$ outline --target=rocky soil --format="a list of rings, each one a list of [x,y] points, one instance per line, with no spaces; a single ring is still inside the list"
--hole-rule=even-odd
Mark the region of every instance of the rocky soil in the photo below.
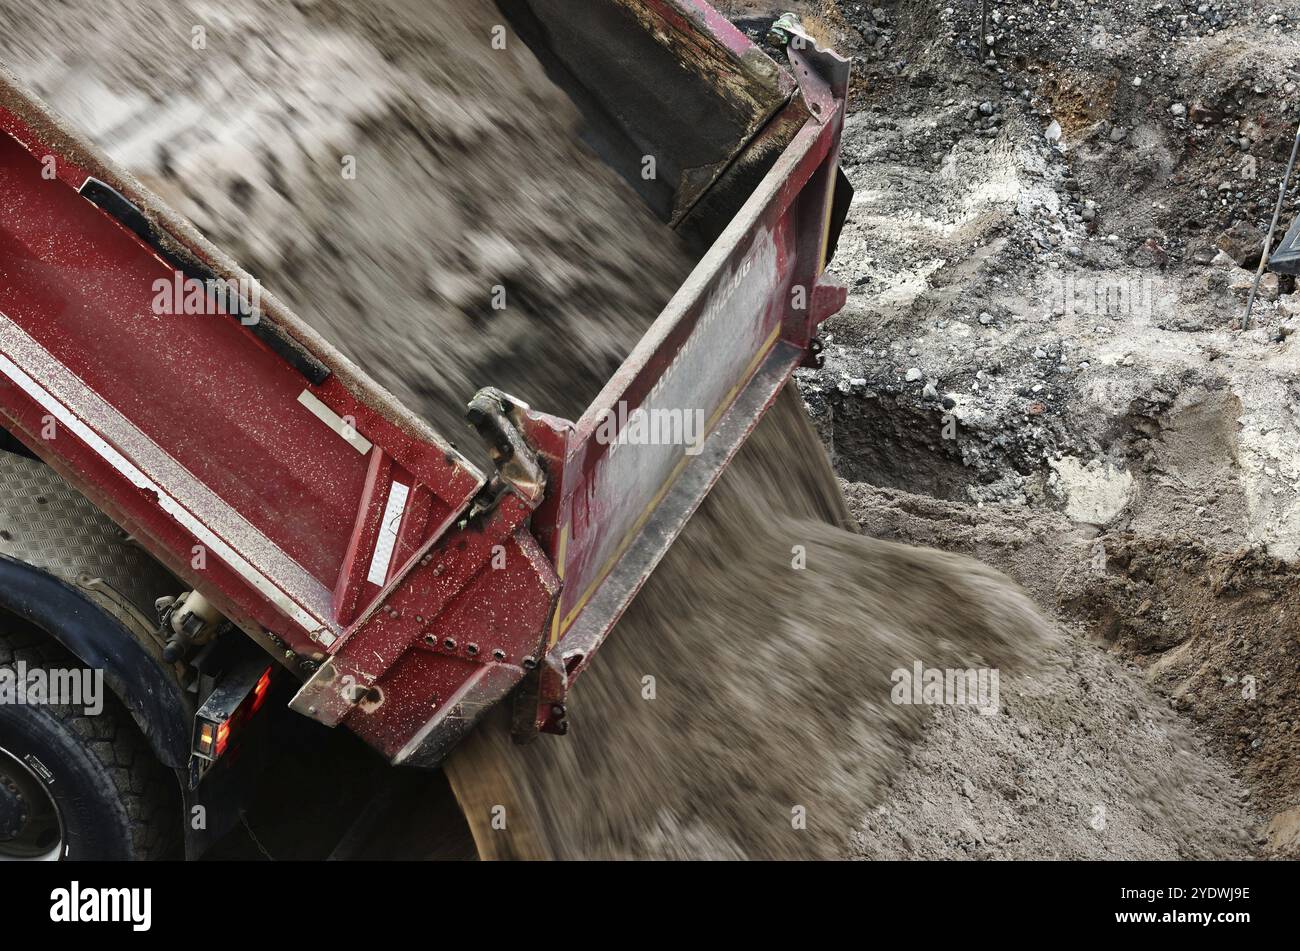
[[[1132,719],[1116,724],[1110,705],[1155,695],[1214,763],[1222,759],[1243,785],[1241,800],[1261,821],[1250,836],[1269,854],[1295,854],[1300,803],[1300,613],[1300,410],[1300,347],[1295,344],[1300,300],[1290,276],[1266,274],[1249,329],[1241,329],[1246,300],[1300,117],[1300,11],[1277,3],[967,2],[807,3],[803,10],[839,48],[854,55],[855,85],[843,160],[858,191],[835,267],[852,288],[847,310],[826,325],[827,365],[800,378],[805,397],[856,503],[854,510],[870,533],[969,552],[1009,572],[1084,639],[1063,656],[1068,677],[1023,685],[1022,709],[1045,712],[1048,729],[1019,736],[1020,722],[990,737],[988,724],[943,714],[889,806],[867,824],[865,855],[1110,854],[1104,838],[1042,832],[1043,810],[1092,815],[1079,791],[1100,780],[1094,804],[1136,787],[1162,760]],[[953,753],[974,744],[999,748],[1002,765]],[[969,819],[936,833],[936,802]],[[1275,244],[1300,207],[1292,181]],[[1080,755],[1100,770],[1062,785]],[[1047,784],[1034,779],[1045,756],[1061,763]],[[1108,709],[1079,714],[1106,694]]]

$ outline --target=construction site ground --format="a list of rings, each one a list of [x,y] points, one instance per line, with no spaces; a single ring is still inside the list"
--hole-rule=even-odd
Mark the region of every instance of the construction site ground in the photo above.
[[[855,58],[855,99],[845,138],[845,165],[857,193],[835,268],[852,287],[847,310],[827,325],[827,367],[799,380],[864,532],[972,554],[1012,575],[1072,634],[1052,676],[1017,682],[1007,702],[1019,715],[988,719],[940,712],[890,794],[865,823],[860,852],[871,857],[1175,857],[1212,854],[1295,855],[1300,844],[1300,571],[1295,567],[1300,536],[1300,298],[1290,277],[1266,276],[1249,330],[1240,329],[1250,284],[1300,117],[1300,12],[1282,3],[1052,2],[988,4],[983,31],[979,2],[808,3],[825,36]],[[1161,788],[1172,755],[1199,758],[1218,781],[1199,790]],[[1210,822],[1237,821],[1236,845],[1210,832]],[[1283,208],[1283,229],[1298,211],[1294,181]]]

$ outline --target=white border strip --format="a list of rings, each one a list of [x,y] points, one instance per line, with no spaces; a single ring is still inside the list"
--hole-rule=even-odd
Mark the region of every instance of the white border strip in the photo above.
[[[391,484],[376,543],[366,580],[381,587],[385,584],[394,553],[400,526],[409,494],[409,486],[395,481]]]
[[[355,423],[349,423],[337,414],[318,398],[308,390],[303,390],[298,397],[298,402],[324,423],[341,438],[360,453],[365,456],[371,451],[373,444],[355,430]]]

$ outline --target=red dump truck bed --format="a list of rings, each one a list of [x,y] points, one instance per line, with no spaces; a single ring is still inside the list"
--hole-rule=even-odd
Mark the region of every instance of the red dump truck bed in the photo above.
[[[303,681],[292,708],[329,725],[345,724],[395,763],[435,764],[484,711],[525,681],[522,728],[563,732],[565,693],[796,366],[810,357],[816,325],[843,305],[844,292],[823,274],[838,215],[834,206],[848,64],[792,31],[787,73],[706,5],[692,0],[610,0],[562,31],[563,4],[534,0],[528,19],[545,34],[545,53],[608,114],[632,116],[606,157],[636,185],[631,144],[676,136],[682,141],[669,187],[640,183],[648,204],[707,249],[695,271],[584,415],[577,422],[548,417],[492,390],[475,397],[470,417],[494,449],[498,471],[481,473],[130,177],[86,144],[6,75],[0,75],[0,409],[12,433]],[[672,126],[691,117],[661,101],[661,120],[646,112],[646,83],[675,81],[718,121],[716,135]],[[566,56],[581,30],[613,29],[638,55],[607,42],[600,55]],[[622,86],[597,79],[620,61],[653,64],[674,76],[631,75]],[[642,440],[635,432],[650,421],[678,427],[673,438]]]

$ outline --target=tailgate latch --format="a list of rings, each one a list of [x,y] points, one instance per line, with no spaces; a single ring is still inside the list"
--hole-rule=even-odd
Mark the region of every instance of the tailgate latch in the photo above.
[[[524,422],[523,415],[530,408],[497,388],[489,387],[480,390],[470,402],[467,413],[468,419],[485,443],[497,468],[497,478],[534,507],[542,501],[546,486],[546,476],[534,452],[523,435]]]

